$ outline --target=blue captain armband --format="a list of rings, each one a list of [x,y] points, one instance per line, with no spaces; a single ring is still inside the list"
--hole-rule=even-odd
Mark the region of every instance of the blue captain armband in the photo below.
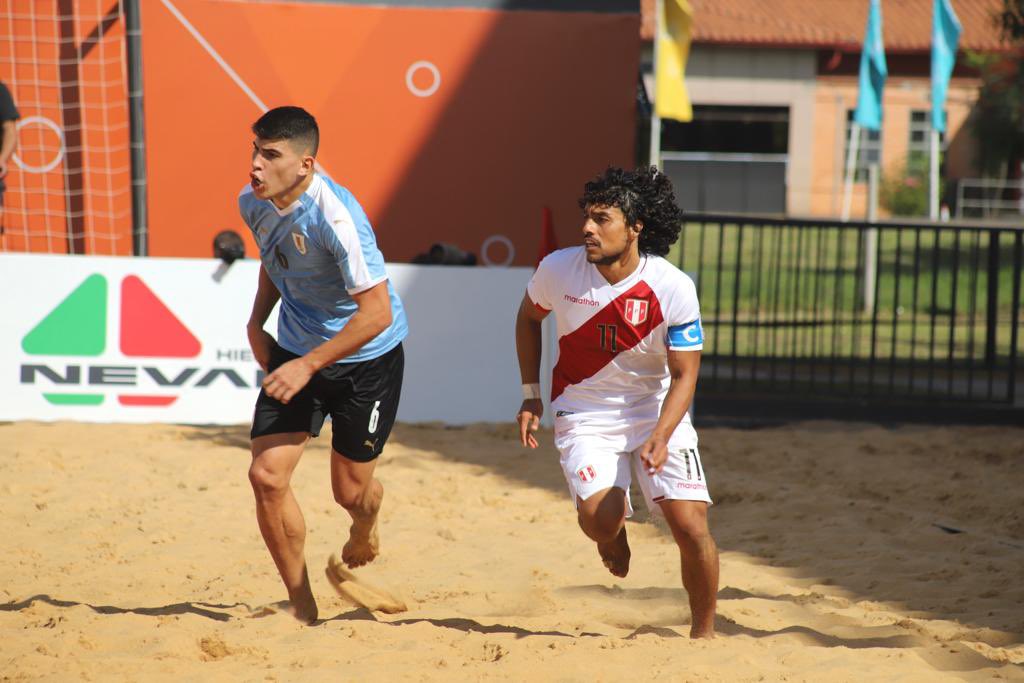
[[[675,326],[670,326],[668,329],[667,344],[670,350],[688,350],[702,347],[704,339],[702,326],[699,318],[691,322]]]

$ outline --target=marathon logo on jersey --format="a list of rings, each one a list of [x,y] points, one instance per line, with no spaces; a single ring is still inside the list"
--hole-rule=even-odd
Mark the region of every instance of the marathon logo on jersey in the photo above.
[[[685,349],[700,346],[704,343],[703,331],[700,319],[700,317],[692,322],[676,326],[670,326],[668,329],[668,344],[671,349]]]
[[[600,306],[599,302],[595,300],[584,297],[578,297],[568,294],[564,294],[564,300],[569,302],[569,303],[594,307]]]
[[[577,474],[581,480],[585,483],[589,483],[593,481],[596,477],[596,472],[592,466],[588,465],[588,466],[582,468],[577,471]]]
[[[626,321],[632,325],[637,326],[643,323],[647,320],[649,305],[648,300],[636,299],[631,298],[626,300],[624,311]]]
[[[293,242],[298,252],[303,256],[307,254],[307,249],[306,240],[304,235],[300,233],[295,233],[291,233]]]

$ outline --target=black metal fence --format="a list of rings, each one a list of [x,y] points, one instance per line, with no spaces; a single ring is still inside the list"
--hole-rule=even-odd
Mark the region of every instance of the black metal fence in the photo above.
[[[939,402],[987,406],[1024,404],[1017,389],[1022,369],[1018,360],[1022,322],[1021,301],[1024,228],[954,224],[882,222],[873,224],[849,222],[760,218],[727,215],[689,214],[678,246],[669,257],[696,280],[706,334],[700,392],[828,400],[870,399],[877,404],[888,400],[933,405]]]

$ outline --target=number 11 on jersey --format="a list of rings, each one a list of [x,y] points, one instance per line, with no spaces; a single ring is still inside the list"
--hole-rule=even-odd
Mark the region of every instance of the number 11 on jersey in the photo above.
[[[597,324],[600,336],[600,344],[601,348],[612,353],[617,353],[617,326],[613,324]]]

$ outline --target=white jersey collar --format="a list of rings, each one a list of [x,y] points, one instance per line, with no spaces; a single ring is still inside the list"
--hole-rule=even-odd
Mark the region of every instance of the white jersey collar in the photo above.
[[[302,204],[302,196],[306,195],[315,196],[314,187],[320,182],[320,178],[319,174],[314,174],[313,180],[302,194],[288,206],[283,209],[279,208],[272,200],[267,200],[271,205],[277,214],[282,217],[289,215],[299,208]]]
[[[646,254],[640,254],[640,260],[636,268],[625,278],[614,284],[610,283],[597,268],[595,264],[588,263],[596,277],[605,285],[618,290],[630,289],[640,278],[648,263],[649,256]]]

